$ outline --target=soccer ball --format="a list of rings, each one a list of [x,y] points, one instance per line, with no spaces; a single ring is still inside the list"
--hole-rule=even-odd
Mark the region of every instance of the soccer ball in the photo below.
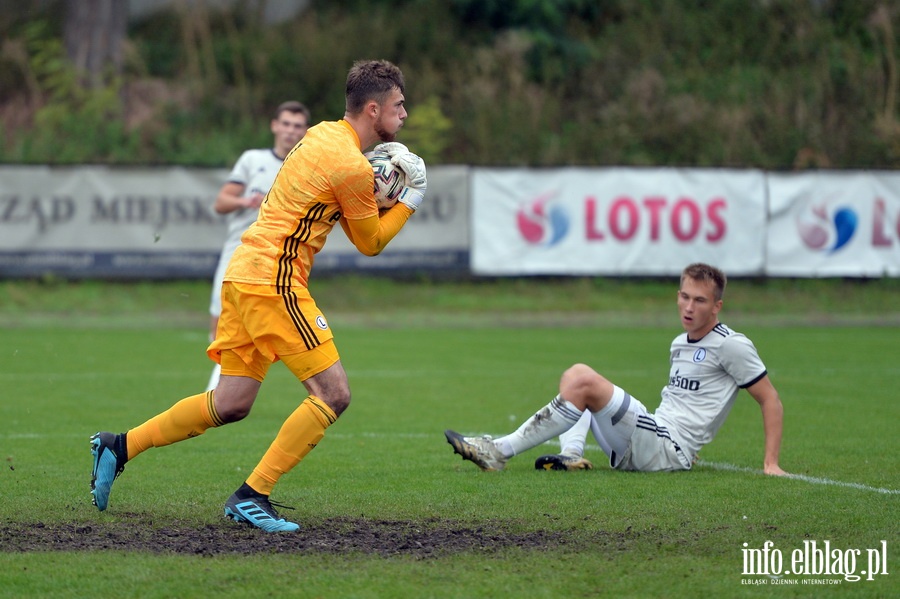
[[[389,154],[379,150],[374,150],[365,154],[373,169],[374,177],[374,194],[379,210],[390,208],[396,204],[397,200],[406,184],[405,172],[391,163]]]

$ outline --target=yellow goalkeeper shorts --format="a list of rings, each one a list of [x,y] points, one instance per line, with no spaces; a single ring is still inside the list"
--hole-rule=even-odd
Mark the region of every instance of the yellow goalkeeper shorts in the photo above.
[[[274,286],[225,282],[222,287],[222,309],[215,338],[206,351],[212,360],[222,365],[222,374],[233,376],[249,376],[261,382],[272,363],[281,359],[301,381],[321,372],[339,360],[331,329],[306,288],[292,289],[282,293],[277,292]]]

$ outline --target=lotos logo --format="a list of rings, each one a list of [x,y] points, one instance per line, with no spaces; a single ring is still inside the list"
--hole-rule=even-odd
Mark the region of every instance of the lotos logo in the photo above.
[[[813,250],[821,250],[834,253],[849,243],[858,228],[859,219],[857,213],[849,207],[841,207],[830,211],[824,203],[807,209],[798,218],[797,225],[798,231],[803,242],[807,247]]]
[[[535,245],[552,246],[556,244],[567,234],[570,225],[568,213],[560,206],[550,202],[556,194],[555,192],[548,192],[522,205],[517,212],[517,224],[521,235],[529,243]]]

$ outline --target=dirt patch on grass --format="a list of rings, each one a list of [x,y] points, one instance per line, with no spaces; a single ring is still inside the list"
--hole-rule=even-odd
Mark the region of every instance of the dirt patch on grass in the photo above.
[[[510,532],[501,523],[473,527],[469,524],[443,520],[411,521],[394,521],[345,518],[305,525],[298,532],[272,534],[228,521],[200,526],[175,522],[162,526],[144,524],[14,523],[0,524],[0,546],[4,552],[63,551],[91,551],[104,550],[203,555],[208,556],[243,554],[289,553],[374,554],[385,556],[406,556],[421,559],[468,551],[497,551],[512,548],[543,550],[557,550],[577,542],[578,534],[554,531]],[[616,542],[612,536],[605,542]]]

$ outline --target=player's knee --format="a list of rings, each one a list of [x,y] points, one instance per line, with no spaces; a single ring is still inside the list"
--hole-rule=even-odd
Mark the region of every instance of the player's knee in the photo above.
[[[568,368],[562,375],[562,380],[566,383],[572,386],[582,387],[594,384],[603,379],[595,370],[585,364],[577,363]]]
[[[217,417],[225,424],[239,421],[243,419],[249,414],[257,396],[260,382],[248,377],[239,377],[225,375],[221,377],[215,390],[214,405]]]
[[[591,398],[597,396],[603,386],[608,383],[605,378],[590,367],[584,364],[579,363],[573,365],[564,372],[561,379],[560,390],[564,398],[580,408],[591,406]]]
[[[219,406],[217,410],[219,418],[226,424],[236,422],[242,420],[248,416],[251,410],[252,404],[247,405],[237,404],[228,404],[230,405]]]
[[[327,394],[328,395],[320,398],[334,411],[335,415],[339,416],[346,410],[349,405],[351,400],[351,396],[349,388],[344,388],[339,390],[335,390]]]

